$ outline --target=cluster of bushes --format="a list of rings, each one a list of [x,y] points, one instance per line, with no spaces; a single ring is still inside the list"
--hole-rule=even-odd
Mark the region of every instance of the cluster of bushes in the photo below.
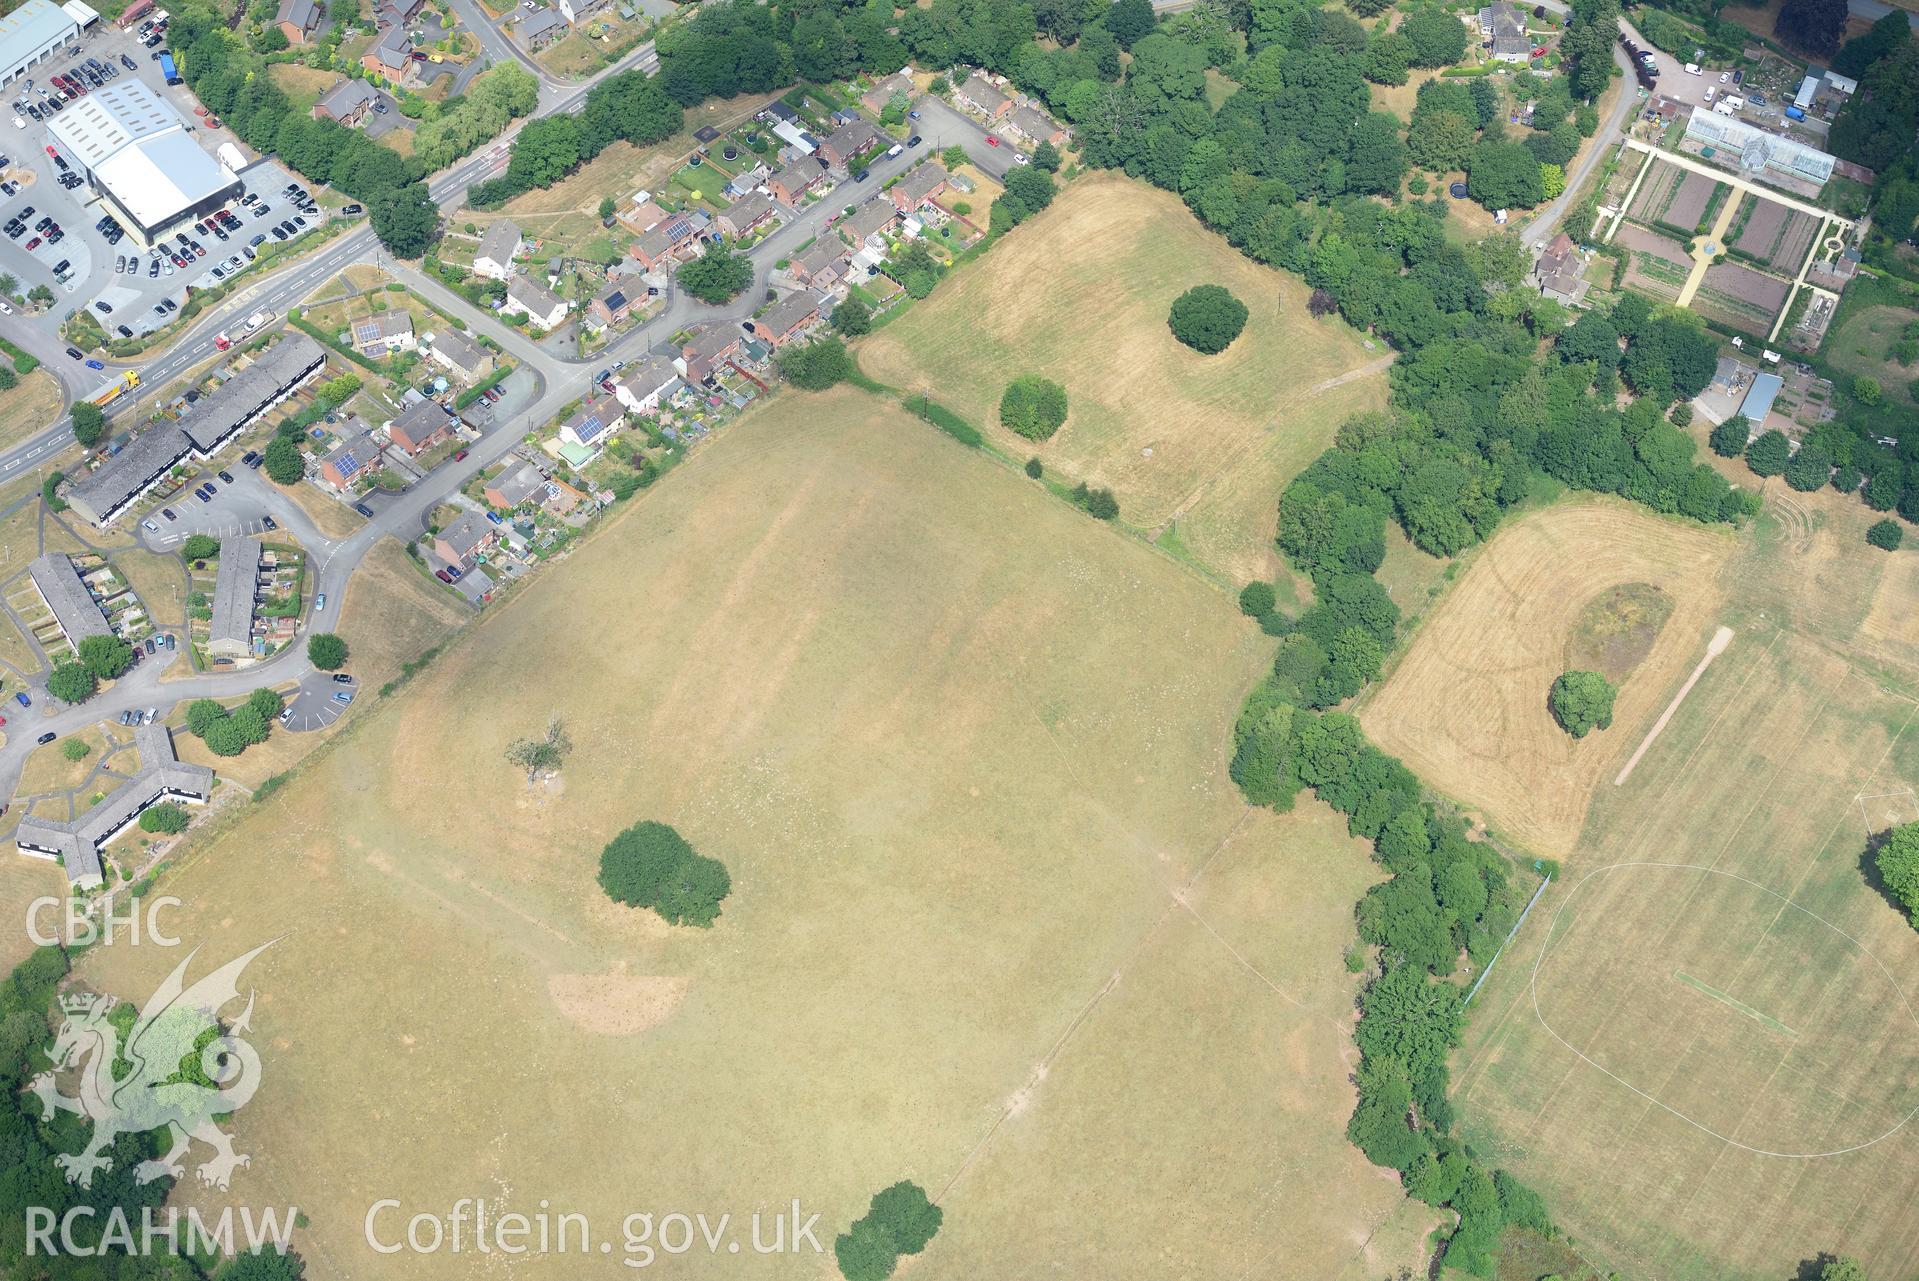
[[[845,1281],[883,1281],[894,1273],[899,1255],[912,1255],[921,1252],[941,1228],[944,1212],[928,1199],[923,1189],[909,1181],[901,1181],[872,1196],[868,1212],[835,1240],[836,1262]]]
[[[730,891],[730,878],[722,862],[698,854],[673,827],[657,822],[643,821],[620,833],[602,849],[599,883],[611,899],[629,906],[651,908],[670,924],[710,927],[720,914],[720,904]]]
[[[789,348],[779,356],[779,365],[783,377],[790,384],[801,389],[815,391],[825,390],[852,376],[854,371],[853,361],[843,341],[836,337],[823,337],[798,347]]]
[[[187,729],[202,739],[214,754],[225,757],[240,755],[249,746],[266,741],[269,736],[272,722],[282,709],[282,697],[273,689],[262,688],[254,690],[245,702],[230,711],[213,699],[199,699],[190,704],[187,711]]]
[[[54,662],[48,681],[48,694],[70,704],[79,704],[96,694],[100,681],[116,679],[132,666],[134,660],[132,644],[112,635],[84,637],[78,644],[75,659]]]
[[[1902,13],[1890,13],[1878,20],[1868,33],[1844,46],[1834,60],[1834,68],[1859,79],[1859,91],[1848,97],[1831,129],[1827,146],[1837,156],[1875,170],[1879,176],[1872,189],[1873,237],[1891,245],[1919,234],[1919,93],[1919,43]],[[1846,12],[1841,8],[1838,16],[1842,27]]]
[[[623,140],[642,146],[663,140],[679,130],[684,118],[681,105],[670,97],[661,79],[657,80],[640,71],[626,71],[602,80],[589,91],[583,108],[576,114],[554,114],[529,121],[514,139],[505,173],[469,188],[468,203],[476,208],[493,208],[526,191],[550,186],[592,159],[613,142]]]

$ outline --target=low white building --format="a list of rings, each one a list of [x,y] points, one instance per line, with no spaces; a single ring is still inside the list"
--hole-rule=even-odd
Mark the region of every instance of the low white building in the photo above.
[[[522,277],[514,277],[508,285],[506,312],[524,312],[531,323],[543,329],[552,330],[564,320],[571,305],[537,282]]]
[[[512,275],[514,261],[523,248],[523,239],[520,231],[511,220],[501,219],[492,224],[482,236],[475,254],[472,270],[477,275],[504,281]]]

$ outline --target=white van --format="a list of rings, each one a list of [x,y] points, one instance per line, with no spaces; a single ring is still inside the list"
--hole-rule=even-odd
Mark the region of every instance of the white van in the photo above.
[[[1686,63],[1684,69],[1687,74],[1698,76],[1702,74],[1702,69],[1697,63]]]
[[[1716,89],[1712,87],[1708,87],[1705,91],[1703,100],[1705,104],[1709,106],[1713,103],[1716,93]]]

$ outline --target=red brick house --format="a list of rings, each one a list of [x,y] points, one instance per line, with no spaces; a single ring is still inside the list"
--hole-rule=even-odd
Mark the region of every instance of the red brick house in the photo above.
[[[434,400],[422,400],[403,412],[388,428],[390,444],[403,450],[409,457],[415,457],[450,438],[452,431],[452,416]]]

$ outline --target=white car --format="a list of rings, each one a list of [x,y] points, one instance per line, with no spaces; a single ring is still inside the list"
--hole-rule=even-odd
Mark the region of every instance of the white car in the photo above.
[[[1722,72],[1719,77],[1719,81],[1722,85],[1730,82],[1730,72]]]
[[[0,302],[0,314],[13,315],[13,310],[10,305],[4,302]]]
[[[12,116],[13,126],[17,129],[23,129],[27,126],[25,120],[19,115]]]
[[[156,522],[149,518],[142,521],[142,527],[151,532],[159,532],[159,527]]]

